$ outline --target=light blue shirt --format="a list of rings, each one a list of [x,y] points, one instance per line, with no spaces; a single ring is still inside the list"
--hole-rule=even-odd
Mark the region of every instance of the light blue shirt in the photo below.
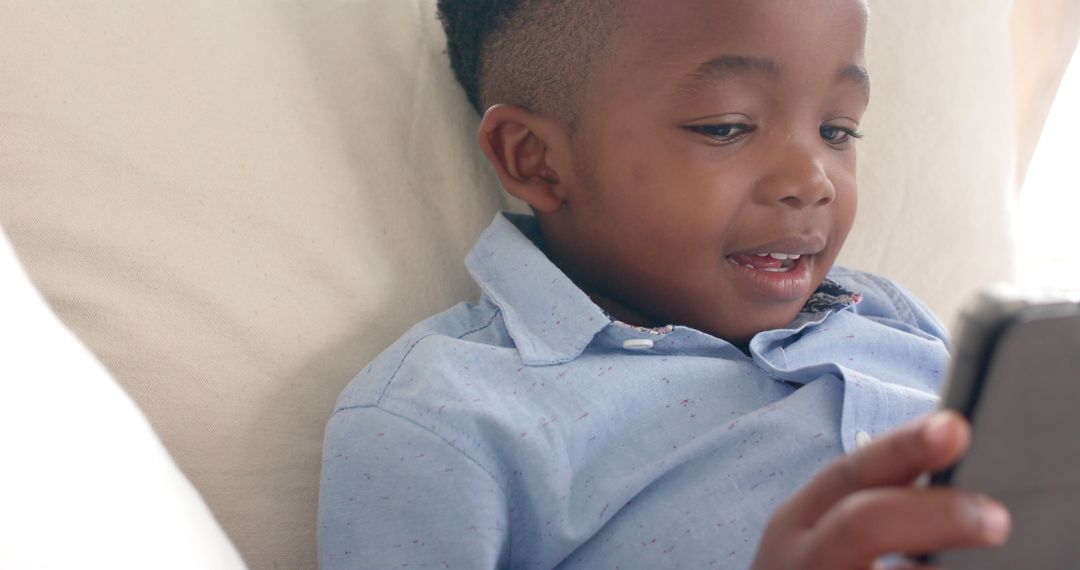
[[[642,329],[612,320],[557,268],[534,243],[538,232],[533,218],[499,214],[468,256],[467,266],[484,293],[477,304],[462,304],[415,326],[360,373],[342,394],[326,432],[319,515],[320,558],[323,568],[581,569],[746,568],[772,511],[824,466],[867,439],[932,410],[947,358],[946,332],[930,311],[888,279],[838,267],[788,328],[763,332],[751,339],[748,356],[726,341],[684,326]]]

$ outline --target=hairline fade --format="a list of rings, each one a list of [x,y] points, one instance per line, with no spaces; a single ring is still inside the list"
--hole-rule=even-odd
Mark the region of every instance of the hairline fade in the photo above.
[[[578,121],[577,111],[589,73],[599,60],[628,3],[624,0],[437,0],[439,15],[447,35],[447,50],[454,73],[473,107],[481,114],[492,105],[503,103],[515,105],[536,113],[552,116],[574,126]]]

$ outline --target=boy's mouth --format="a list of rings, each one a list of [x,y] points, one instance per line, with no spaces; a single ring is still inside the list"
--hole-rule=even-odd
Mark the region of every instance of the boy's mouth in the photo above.
[[[827,241],[823,235],[814,234],[799,236],[791,236],[755,246],[757,247],[732,253],[726,256],[727,261],[737,266],[768,273],[788,273],[806,264],[817,254],[822,252],[826,247]]]
[[[728,261],[741,266],[761,271],[777,273],[786,273],[795,268],[803,254],[790,254],[779,252],[772,253],[750,254],[734,254],[727,257]]]
[[[753,299],[769,302],[786,302],[800,300],[804,301],[812,286],[811,267],[815,254],[790,254],[777,252],[761,254],[731,254],[725,260],[733,266],[733,274],[740,288]]]
[[[731,275],[740,290],[751,299],[766,302],[802,302],[812,293],[813,283],[812,274],[818,255],[825,251],[827,242],[823,235],[811,234],[800,236],[791,236],[726,255],[725,260],[732,265]]]

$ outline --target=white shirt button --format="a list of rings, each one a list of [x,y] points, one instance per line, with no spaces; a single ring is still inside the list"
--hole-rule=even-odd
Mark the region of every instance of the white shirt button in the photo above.
[[[872,437],[868,432],[860,430],[855,435],[855,442],[857,448],[862,448],[868,445],[872,441]]]
[[[629,339],[624,341],[623,348],[629,350],[646,350],[654,347],[654,341],[649,339]]]

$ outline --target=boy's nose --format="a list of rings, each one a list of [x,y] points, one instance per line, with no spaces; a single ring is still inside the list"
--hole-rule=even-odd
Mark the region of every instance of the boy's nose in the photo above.
[[[830,204],[835,198],[836,190],[824,167],[816,157],[802,149],[791,149],[781,160],[774,164],[772,171],[759,182],[758,195],[760,201],[772,204],[780,203],[795,208],[802,208],[808,206],[822,206]]]

